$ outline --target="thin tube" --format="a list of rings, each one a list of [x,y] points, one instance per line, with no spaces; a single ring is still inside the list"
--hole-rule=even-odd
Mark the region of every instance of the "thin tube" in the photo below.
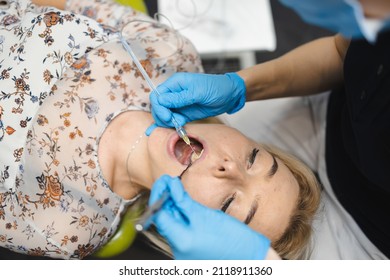
[[[124,39],[122,35],[120,33],[120,39],[122,44],[125,49],[129,54],[133,60],[139,70],[151,89],[156,92],[156,93],[159,97],[160,94],[156,87],[148,75],[140,62],[125,39]],[[172,114],[172,123],[173,123],[176,130],[179,135],[183,140],[185,143],[191,146],[191,149],[194,150],[192,146],[190,144],[190,141],[188,136],[184,128],[178,124],[178,123],[174,116]]]

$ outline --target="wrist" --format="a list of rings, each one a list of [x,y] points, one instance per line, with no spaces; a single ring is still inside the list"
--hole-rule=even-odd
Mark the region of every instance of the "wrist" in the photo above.
[[[234,87],[232,94],[234,95],[234,104],[232,108],[228,111],[227,112],[228,114],[232,114],[238,111],[245,105],[246,99],[246,88],[244,80],[236,73],[232,72],[233,73],[228,73],[224,74],[225,76],[229,78],[232,83],[233,83]]]

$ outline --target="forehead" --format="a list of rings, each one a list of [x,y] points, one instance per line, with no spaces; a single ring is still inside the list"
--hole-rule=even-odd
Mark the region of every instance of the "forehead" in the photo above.
[[[272,240],[276,240],[281,236],[288,226],[292,215],[296,208],[299,195],[299,186],[298,182],[292,173],[283,162],[277,159],[279,166],[278,171],[268,185],[267,185],[259,191],[258,197],[259,201],[259,208],[250,226],[256,230],[261,232],[267,236]]]

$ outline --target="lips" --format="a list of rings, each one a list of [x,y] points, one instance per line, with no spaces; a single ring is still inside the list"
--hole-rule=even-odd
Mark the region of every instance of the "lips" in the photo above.
[[[194,151],[193,151],[190,146],[185,143],[182,139],[178,138],[175,140],[177,140],[174,144],[173,149],[173,153],[175,157],[181,164],[186,165],[190,164],[194,152],[198,155],[201,155],[203,149],[203,145],[198,141],[195,139],[190,137],[189,140],[190,138],[191,145],[194,150]]]

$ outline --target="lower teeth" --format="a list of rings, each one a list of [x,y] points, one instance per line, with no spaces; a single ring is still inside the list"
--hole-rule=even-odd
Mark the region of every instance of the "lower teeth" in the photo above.
[[[199,159],[202,155],[204,150],[202,149],[200,153],[198,154],[195,152],[192,153],[191,157],[191,161],[192,163]]]

